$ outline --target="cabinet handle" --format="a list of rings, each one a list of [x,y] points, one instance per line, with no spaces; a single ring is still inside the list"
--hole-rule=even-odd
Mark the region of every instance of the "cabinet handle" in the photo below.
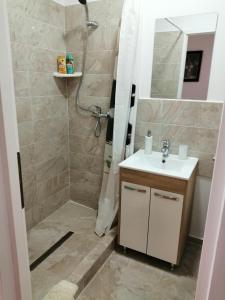
[[[142,189],[138,189],[128,186],[124,186],[125,189],[132,191],[136,191],[142,193],[146,193],[146,190]]]
[[[173,201],[179,201],[179,198],[177,197],[172,197],[164,195],[162,195],[158,193],[154,193],[154,196],[159,197],[159,198]]]

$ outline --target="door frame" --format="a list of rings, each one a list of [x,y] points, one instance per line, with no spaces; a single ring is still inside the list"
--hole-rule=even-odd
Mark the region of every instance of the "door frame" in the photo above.
[[[225,155],[224,157],[225,149],[225,105],[224,105],[218,141],[216,157],[209,202],[203,245],[196,293],[196,300],[221,300],[225,299],[225,287],[224,283],[225,273]]]
[[[12,60],[6,3],[6,0],[0,0],[0,39],[1,43],[0,56],[0,135],[0,210],[3,216],[0,221],[1,230],[0,261],[0,268],[4,266],[4,272],[0,272],[0,297],[4,300],[32,300],[27,240],[24,209],[21,208],[21,202],[17,160],[17,153],[19,150],[18,133],[13,78]],[[225,164],[224,160],[225,146],[225,108],[224,106],[222,120],[219,137],[216,160],[212,185],[207,219],[202,253],[197,286],[196,300],[220,300],[225,299],[225,286],[223,282],[225,269]]]
[[[0,0],[0,39],[1,43],[0,54],[0,142],[0,208],[1,214],[0,227],[1,238],[0,251],[0,295],[3,300],[32,300],[31,285],[31,279],[29,267],[28,249],[25,216],[25,212],[21,205],[20,187],[17,160],[17,152],[19,152],[18,132],[14,88],[12,61],[8,17],[6,4],[6,0]]]

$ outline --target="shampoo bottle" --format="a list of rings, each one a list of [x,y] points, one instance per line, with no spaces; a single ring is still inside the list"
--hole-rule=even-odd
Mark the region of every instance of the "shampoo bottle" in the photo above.
[[[144,150],[145,154],[149,155],[152,154],[153,136],[152,138],[151,132],[149,129],[146,137],[145,135],[145,146]]]

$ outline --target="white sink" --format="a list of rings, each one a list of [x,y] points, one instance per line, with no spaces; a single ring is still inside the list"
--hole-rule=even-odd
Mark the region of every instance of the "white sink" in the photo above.
[[[193,157],[189,157],[185,160],[180,160],[177,155],[170,154],[168,158],[165,159],[165,163],[162,162],[162,152],[154,152],[150,155],[145,155],[144,150],[140,150],[134,154],[124,161],[119,164],[119,167],[131,169],[145,172],[157,174],[187,180],[191,177],[193,171],[198,163],[198,159]]]

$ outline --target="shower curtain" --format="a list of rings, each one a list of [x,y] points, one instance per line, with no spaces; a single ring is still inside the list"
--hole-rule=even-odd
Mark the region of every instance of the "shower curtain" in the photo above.
[[[140,22],[140,14],[141,0],[125,0],[123,9],[120,33],[120,40],[118,60],[117,71],[116,95],[115,100],[114,128],[113,133],[112,160],[110,163],[108,173],[106,169],[103,179],[101,192],[99,202],[98,214],[95,231],[97,235],[102,236],[108,233],[112,225],[117,213],[119,204],[119,169],[118,165],[125,157],[126,144],[128,125],[130,114],[130,106],[132,90],[132,86],[135,76],[135,64],[138,41],[138,37]]]

